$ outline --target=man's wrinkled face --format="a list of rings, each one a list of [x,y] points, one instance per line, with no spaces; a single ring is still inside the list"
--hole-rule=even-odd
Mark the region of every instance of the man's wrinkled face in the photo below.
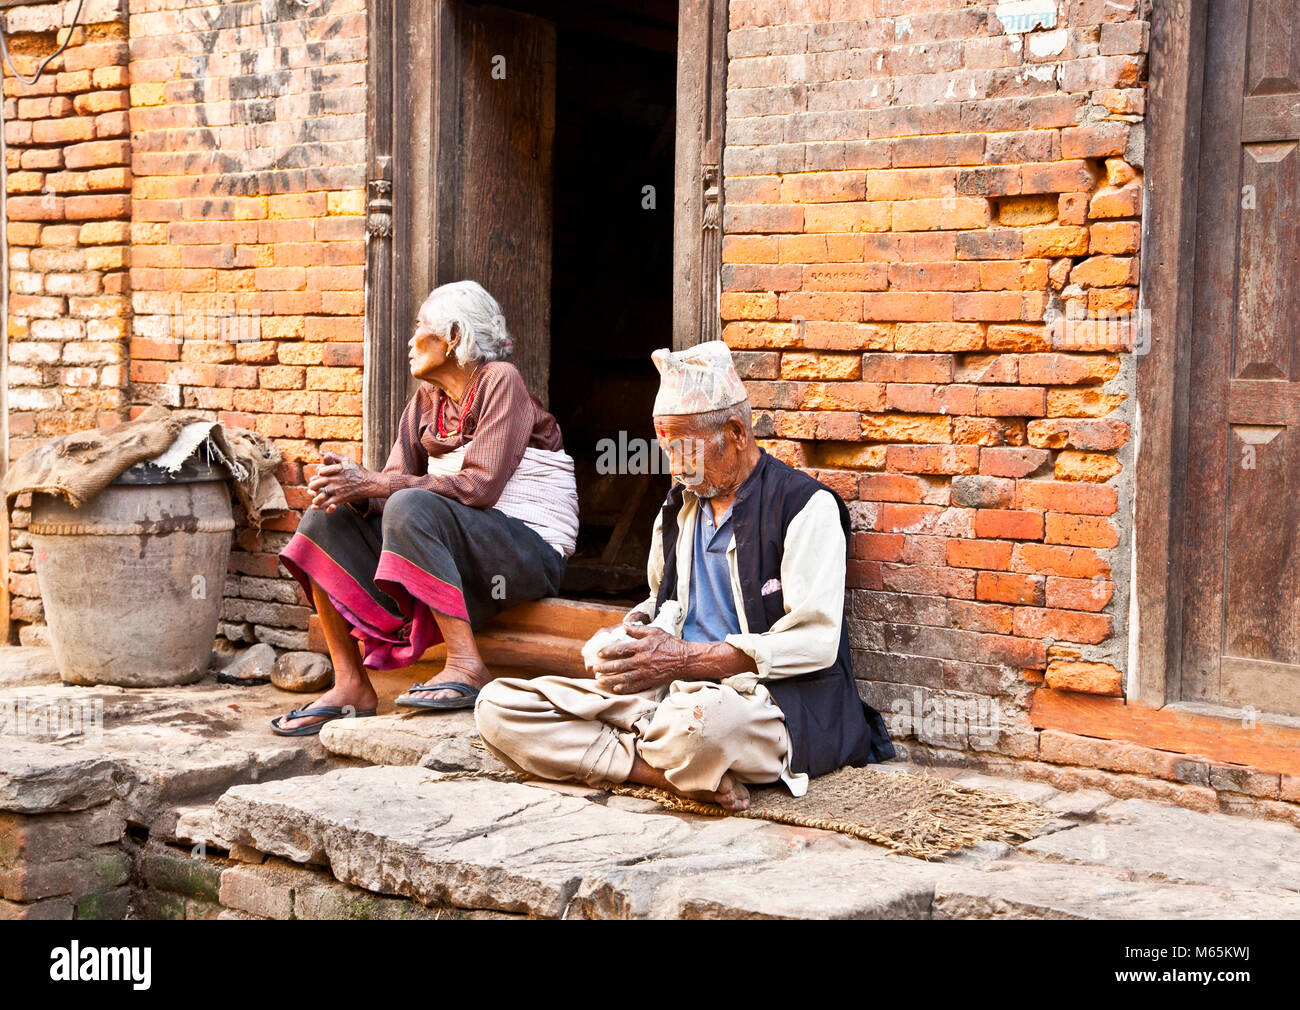
[[[725,486],[736,469],[738,453],[726,438],[723,429],[702,429],[692,415],[662,415],[653,418],[657,439],[668,459],[670,472],[674,479],[701,498],[713,498]]]

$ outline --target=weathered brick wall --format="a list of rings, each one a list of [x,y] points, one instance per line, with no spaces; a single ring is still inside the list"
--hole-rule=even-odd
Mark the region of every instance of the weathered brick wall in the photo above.
[[[110,24],[88,23],[35,89],[6,79],[12,260],[10,370],[11,458],[41,438],[136,413],[150,403],[197,409],[272,437],[286,458],[278,474],[295,510],[308,504],[303,468],[327,449],[360,456],[363,313],[366,17],[363,0],[315,0],[287,3],[132,0],[87,0],[86,7],[112,10]],[[260,533],[239,523],[221,629],[231,639],[305,648],[308,609],[294,581],[280,574],[276,556],[296,525],[297,514],[266,522]],[[44,54],[55,48],[53,24],[70,22],[74,2],[9,13],[11,37],[20,51]],[[39,590],[22,551],[11,556],[14,619],[40,621]],[[31,30],[15,35],[24,16]]]
[[[1142,0],[1034,0],[1014,4],[949,0],[731,0],[730,16],[722,308],[725,340],[740,353],[765,447],[833,485],[852,506],[850,605],[855,667],[866,695],[882,710],[912,716],[911,727],[924,742],[945,748],[992,748],[1017,757],[1038,757],[1038,740],[1024,712],[1037,686],[1119,695],[1125,670],[1131,462],[1130,411],[1137,291],[1147,21]],[[967,733],[960,720],[994,704],[997,734]]]
[[[5,68],[4,99],[7,182],[7,232],[10,273],[7,401],[11,460],[47,438],[84,428],[115,423],[125,416],[128,399],[126,364],[129,307],[129,230],[131,178],[129,138],[126,0],[85,0],[81,21],[64,51],[34,84],[24,84]],[[18,71],[28,78],[67,35],[74,4],[56,3],[13,8],[5,12],[10,49]],[[26,534],[27,512],[20,500],[10,533],[9,580],[11,617],[17,622],[40,623],[43,612]]]
[[[326,449],[360,456],[363,316],[366,19],[363,0],[317,0],[305,3],[187,2],[184,6],[131,0],[131,92],[133,144],[131,391],[135,400],[204,409],[223,421],[273,437],[286,458],[279,476],[295,509],[306,507],[303,467]],[[294,581],[278,576],[277,554],[296,526],[296,515],[238,531],[221,627],[229,638],[305,648],[308,610]]]

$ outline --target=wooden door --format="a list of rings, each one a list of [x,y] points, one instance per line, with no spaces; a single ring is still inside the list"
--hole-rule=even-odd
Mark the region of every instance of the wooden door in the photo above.
[[[1300,716],[1300,368],[1300,31],[1291,0],[1226,0],[1210,6],[1203,106],[1191,368],[1181,665],[1177,698]]]
[[[544,405],[549,391],[552,167],[555,102],[555,30],[551,21],[520,12],[454,0],[381,0],[371,5],[369,181],[365,387],[365,460],[373,468],[386,460],[402,409],[418,384],[405,371],[406,349],[419,305],[434,286],[456,280],[477,280],[499,301],[515,344],[513,360]]]
[[[706,341],[720,339],[720,285],[723,194],[722,175],[725,117],[726,38],[728,26],[728,0],[679,0],[678,67],[674,227],[674,262],[673,347],[678,350]]]

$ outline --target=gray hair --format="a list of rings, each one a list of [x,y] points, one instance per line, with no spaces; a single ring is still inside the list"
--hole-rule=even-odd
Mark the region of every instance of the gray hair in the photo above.
[[[509,359],[513,351],[513,340],[507,330],[505,319],[499,303],[476,281],[464,280],[442,285],[434,289],[420,307],[417,317],[419,324],[448,339],[453,325],[461,336],[454,353],[458,362],[463,367],[482,362]]]
[[[693,415],[693,420],[696,426],[696,430],[703,430],[713,433],[720,432],[728,420],[734,419],[738,420],[744,430],[752,435],[752,411],[750,401],[746,399],[735,404],[714,410]]]

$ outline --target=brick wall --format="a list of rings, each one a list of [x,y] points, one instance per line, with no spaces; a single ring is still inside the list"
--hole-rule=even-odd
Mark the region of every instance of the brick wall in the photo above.
[[[286,458],[280,474],[292,507],[306,507],[303,465],[317,460],[322,449],[360,455],[363,312],[366,21],[363,0],[321,0],[305,3],[188,3],[178,10],[147,0],[131,3],[131,91],[133,146],[131,391],[136,399],[212,411],[221,421],[272,436]],[[278,577],[277,555],[296,525],[296,515],[238,531],[221,627],[229,639],[305,648],[308,610],[294,581]]]
[[[82,19],[63,54],[52,61],[34,85],[24,84],[5,69],[4,95],[10,283],[7,403],[11,459],[52,436],[122,420],[128,404],[126,353],[130,311],[128,273],[131,176],[128,111],[127,25],[126,0],[85,0]],[[10,49],[17,69],[26,76],[67,37],[73,4],[46,4],[5,11]],[[21,506],[14,511],[9,560],[10,615],[17,622],[41,623],[44,614],[26,537],[27,510]]]
[[[856,671],[865,694],[883,711],[913,716],[912,731],[925,743],[944,748],[992,748],[1017,757],[1037,757],[1038,741],[1024,710],[1037,686],[1119,695],[1126,667],[1132,390],[1141,204],[1142,123],[1148,28],[1141,0],[1061,0],[999,5],[968,0],[731,0],[730,15],[722,309],[725,339],[739,353],[765,448],[831,484],[851,504],[850,623]],[[990,738],[964,729],[961,716],[992,706],[1000,731]]]
[[[152,403],[196,409],[274,438],[286,459],[279,475],[293,508],[307,505],[303,468],[326,450],[360,454],[363,314],[366,17],[363,0],[313,0],[290,3],[119,0],[111,24],[89,26],[36,89],[6,80],[6,98],[20,119],[7,127],[11,145],[24,144],[33,169],[10,175],[10,244],[31,246],[31,267],[12,277],[10,398],[14,456],[34,439],[135,413]],[[267,522],[260,533],[239,523],[221,631],[233,639],[305,648],[308,609],[295,583],[278,572],[277,555],[297,523],[294,515]],[[39,594],[24,555],[11,556],[14,618],[39,621]],[[31,34],[15,36],[31,52],[51,52],[54,38],[39,17],[71,17],[69,2],[9,13],[12,34],[21,13],[34,19]]]

